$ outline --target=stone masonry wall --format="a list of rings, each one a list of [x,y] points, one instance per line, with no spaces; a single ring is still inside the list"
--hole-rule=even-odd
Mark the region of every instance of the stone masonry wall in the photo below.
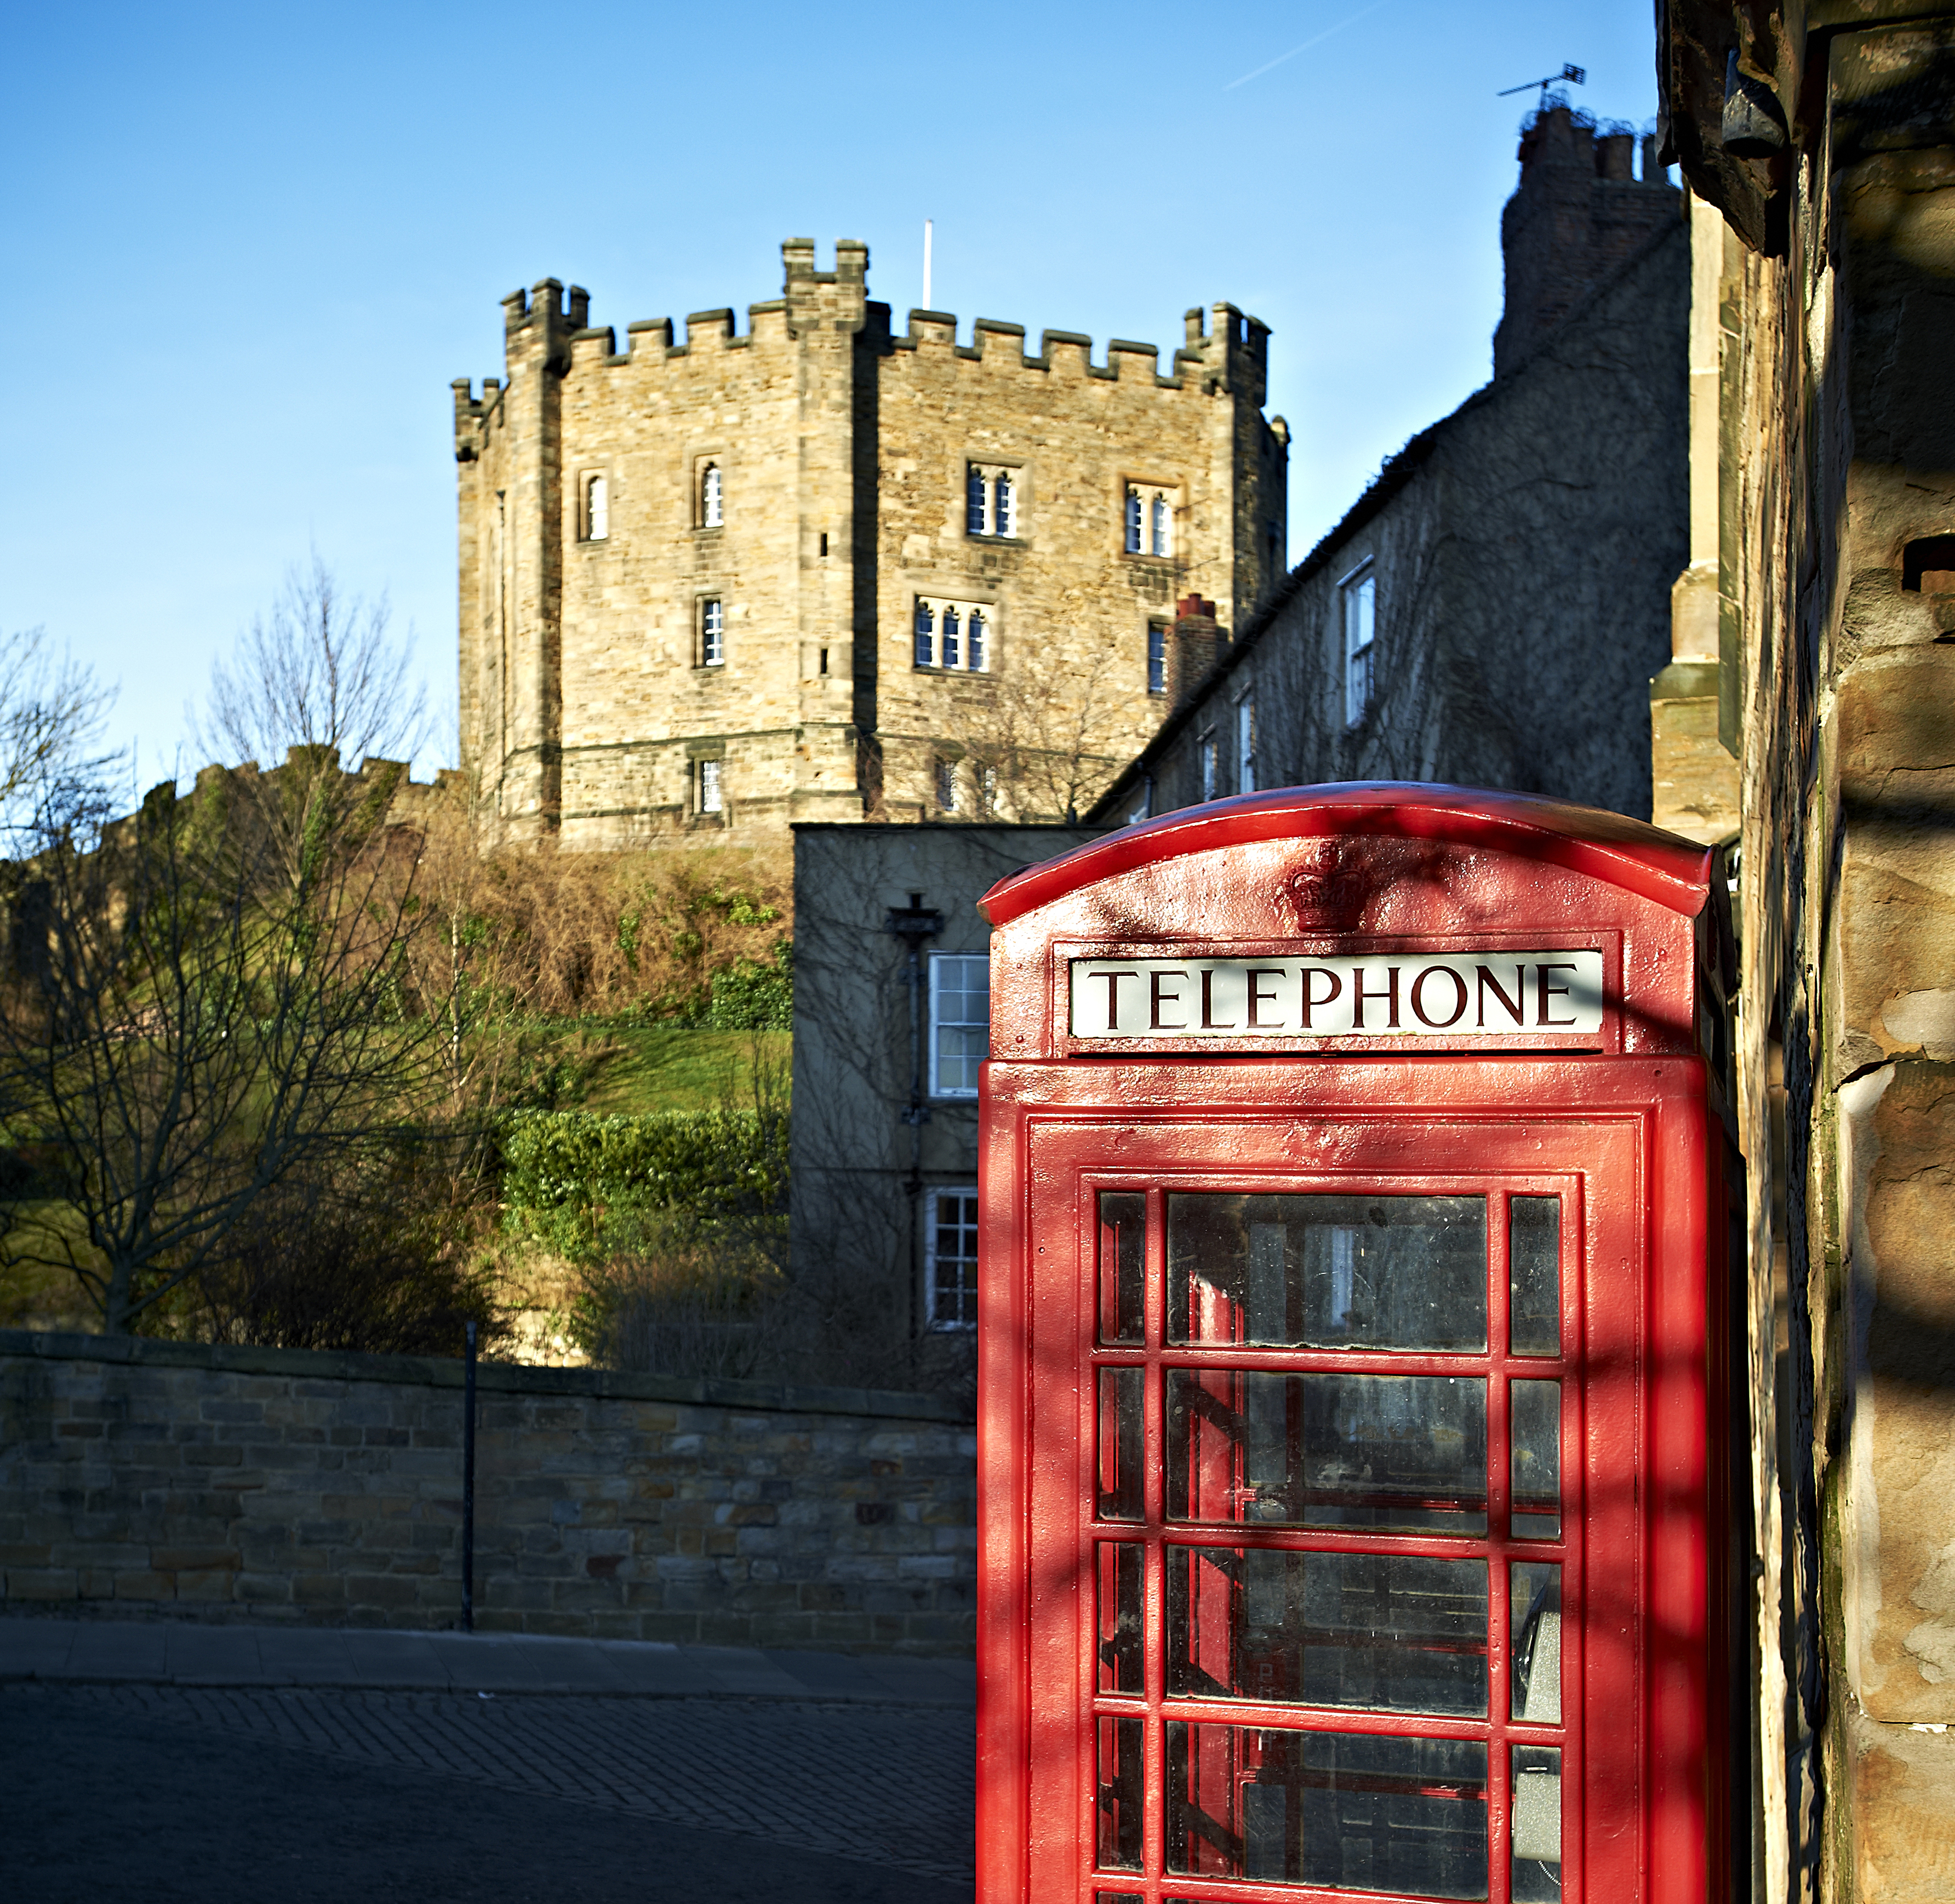
[[[1028,356],[1022,326],[979,320],[966,346],[948,314],[916,311],[902,336],[867,293],[866,247],[842,241],[831,271],[817,271],[811,240],[785,244],[783,296],[749,307],[745,332],[727,309],[641,323],[619,333],[589,324],[589,294],[549,279],[505,301],[505,376],[454,387],[459,522],[462,751],[496,838],[559,837],[580,849],[783,829],[789,820],[939,817],[937,766],[1008,738],[1018,748],[1077,747],[1122,760],[1151,732],[1167,703],[1148,689],[1148,627],[1191,590],[1217,602],[1225,626],[1245,618],[1282,571],[1286,434],[1263,417],[1266,331],[1229,305],[1191,313],[1164,376],[1154,348],[1115,340],[1095,364],[1090,338],[1054,330]],[[984,669],[916,667],[911,634],[918,597],[984,607],[993,630]],[[973,464],[1014,472],[1018,505],[1010,535],[967,533],[965,475]],[[1167,555],[1129,555],[1122,533],[1128,483],[1163,492],[1174,512]],[[724,617],[720,659],[701,648],[707,603]],[[709,464],[719,473],[722,517],[709,521],[701,484]],[[716,760],[717,810],[703,800],[703,760]],[[590,485],[603,479],[604,519],[592,518]]]
[[[678,1380],[489,1364],[478,1369],[474,1588],[478,1629],[650,1640],[940,1653],[968,1652],[974,1638],[974,1430],[937,1397]],[[0,1606],[9,1612],[435,1628],[455,1625],[460,1609],[463,1371],[459,1362],[0,1331]]]

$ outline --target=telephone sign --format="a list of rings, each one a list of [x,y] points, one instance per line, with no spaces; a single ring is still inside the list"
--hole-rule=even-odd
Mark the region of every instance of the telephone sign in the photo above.
[[[1178,1904],[1331,1898],[1705,1904],[1727,1889],[1733,1752],[1724,1696],[1731,1642],[1723,1240],[1734,1182],[1724,1134],[1721,1041],[1731,950],[1712,854],[1636,822],[1538,800],[1421,785],[1358,785],[1254,795],[1129,828],[993,889],[992,1053],[983,1084],[980,1904]]]

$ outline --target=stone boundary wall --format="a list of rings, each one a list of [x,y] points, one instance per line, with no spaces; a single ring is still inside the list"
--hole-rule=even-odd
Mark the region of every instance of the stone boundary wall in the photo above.
[[[634,1377],[597,1370],[478,1366],[474,1588],[478,1629],[675,1641],[961,1654],[974,1642],[975,1431],[956,1406],[931,1396]],[[459,1619],[464,1366],[458,1361],[0,1330],[0,1611],[442,1629]]]

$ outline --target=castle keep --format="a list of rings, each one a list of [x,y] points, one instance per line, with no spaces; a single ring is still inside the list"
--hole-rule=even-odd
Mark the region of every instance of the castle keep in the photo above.
[[[1157,727],[1173,691],[1283,575],[1286,430],[1264,416],[1267,328],[1226,304],[1191,312],[1166,376],[1154,346],[1113,339],[1098,364],[1085,335],[1048,329],[1028,356],[1022,326],[979,319],[965,346],[949,313],[915,310],[902,336],[866,291],[867,247],[839,242],[833,271],[817,271],[812,241],[784,244],[785,295],[751,307],[744,334],[729,309],[691,314],[679,342],[669,319],[631,324],[625,340],[588,323],[588,293],[550,280],[505,300],[505,377],[454,385],[458,477],[462,747],[494,836],[601,849],[663,836],[781,829],[790,820],[1058,817],[1072,784],[1103,783]]]

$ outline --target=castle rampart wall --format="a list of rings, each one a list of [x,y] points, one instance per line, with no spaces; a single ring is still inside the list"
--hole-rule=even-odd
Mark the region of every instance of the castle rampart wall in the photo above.
[[[1164,706],[1147,688],[1147,625],[1192,589],[1245,614],[1280,568],[1282,439],[1262,420],[1264,331],[1223,305],[1209,335],[1196,313],[1165,376],[1155,347],[1116,338],[1096,365],[1088,338],[1048,329],[1029,357],[1022,326],[980,319],[964,345],[949,313],[915,312],[902,337],[866,294],[867,249],[843,241],[833,272],[817,272],[811,241],[784,244],[785,296],[750,306],[744,334],[729,308],[692,313],[678,342],[670,319],[635,322],[623,333],[588,325],[588,296],[549,281],[507,301],[508,380],[456,387],[464,754],[505,838],[559,832],[565,844],[602,848],[656,836],[938,810],[937,759],[997,729],[1000,693],[1036,663],[1047,726],[1091,734],[1090,750],[1124,755],[1146,738]],[[911,633],[919,595],[983,607],[1000,632],[985,669],[918,671]],[[1015,473],[1017,518],[1012,534],[968,533],[965,482],[972,463]],[[1138,480],[1173,502],[1170,553],[1129,555],[1122,544],[1125,486]],[[721,519],[707,521],[702,484],[709,464],[717,471]]]

